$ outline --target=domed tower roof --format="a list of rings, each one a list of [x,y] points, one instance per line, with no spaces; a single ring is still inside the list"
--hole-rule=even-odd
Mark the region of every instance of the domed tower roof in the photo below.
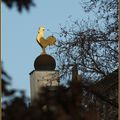
[[[56,64],[55,59],[51,56],[47,54],[42,54],[40,55],[36,58],[34,62],[34,66],[35,70],[55,70]]]

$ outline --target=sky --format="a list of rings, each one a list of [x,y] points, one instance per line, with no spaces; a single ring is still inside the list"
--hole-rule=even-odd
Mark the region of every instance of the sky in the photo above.
[[[21,89],[26,91],[27,96],[31,97],[30,96],[30,78],[29,73],[34,70],[34,61],[37,56],[41,54],[41,49],[37,43],[36,40],[37,32],[39,27],[41,26],[45,26],[45,28],[51,30],[49,31],[45,31],[45,37],[52,35],[50,31],[55,32],[60,32],[60,28],[59,24],[64,25],[67,20],[71,15],[73,20],[79,19],[77,20],[85,19],[85,18],[90,15],[84,13],[84,12],[79,2],[81,1],[77,0],[33,0],[36,5],[35,7],[31,7],[30,11],[28,12],[25,10],[21,13],[18,12],[16,7],[15,6],[11,9],[7,8],[2,2],[2,56],[3,66],[4,68],[12,78],[12,88]]]

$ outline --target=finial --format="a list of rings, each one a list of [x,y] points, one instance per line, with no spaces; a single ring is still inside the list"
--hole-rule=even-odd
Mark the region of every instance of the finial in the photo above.
[[[46,54],[45,48],[49,45],[49,46],[54,45],[55,45],[56,39],[54,36],[50,36],[45,39],[44,36],[45,27],[41,26],[38,31],[38,33],[37,38],[36,38],[39,45],[41,46],[42,50],[42,54]]]

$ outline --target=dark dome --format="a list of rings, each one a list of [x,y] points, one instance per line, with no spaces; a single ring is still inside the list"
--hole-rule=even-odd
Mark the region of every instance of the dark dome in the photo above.
[[[51,56],[47,54],[44,54],[40,55],[36,58],[34,62],[34,66],[35,70],[54,70],[56,66],[56,64],[55,59]]]

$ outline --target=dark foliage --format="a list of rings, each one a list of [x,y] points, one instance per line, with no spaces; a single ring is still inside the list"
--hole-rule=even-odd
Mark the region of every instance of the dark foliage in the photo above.
[[[2,80],[1,78],[2,83],[2,87],[1,85],[2,91],[2,95],[4,96],[8,96],[14,94],[15,90],[11,89],[13,90],[9,90],[7,87],[9,86],[11,82],[11,78],[3,68],[3,66],[1,72],[2,76]]]
[[[52,87],[44,87],[40,89],[40,92],[38,96],[38,99],[34,100],[31,104],[27,104],[29,100],[28,100],[23,91],[20,94],[20,96],[14,95],[6,95],[7,98],[8,96],[8,101],[6,100],[2,101],[2,119],[5,120],[54,120],[81,120],[101,120],[99,119],[104,118],[102,114],[106,113],[105,112],[103,106],[107,105],[107,108],[111,110],[109,114],[108,112],[106,116],[110,119],[108,120],[117,120],[117,107],[114,102],[117,100],[112,100],[108,97],[104,96],[94,89],[92,89],[94,85],[85,85],[83,81],[78,81],[74,80],[71,82],[69,82],[69,87],[60,86]],[[114,92],[117,86],[112,90]],[[114,96],[116,94],[113,94],[112,97]],[[110,92],[111,90],[109,90],[109,94]]]
[[[38,119],[45,120],[73,120],[73,119],[77,120],[81,119],[85,120],[88,115],[90,117],[89,120],[97,120],[96,116],[97,116],[96,110],[95,106],[91,103],[88,108],[85,109],[80,103],[82,98],[81,94],[82,92],[81,86],[79,83],[75,83],[72,85],[71,83],[70,89],[62,87],[63,86],[57,87],[54,90],[49,88],[43,88],[42,93],[39,94],[39,99],[34,101],[34,104],[28,107],[26,105],[24,97],[16,97],[7,105],[6,106],[4,110],[3,108],[3,120],[22,120],[20,119],[27,120],[40,120]],[[94,114],[91,118],[89,115],[89,110],[91,113],[94,112]]]
[[[11,8],[15,5],[17,8],[19,12],[23,12],[21,11],[25,8],[28,12],[29,11],[31,6],[35,6],[34,2],[32,1],[34,0],[2,0],[3,3],[9,8]]]

